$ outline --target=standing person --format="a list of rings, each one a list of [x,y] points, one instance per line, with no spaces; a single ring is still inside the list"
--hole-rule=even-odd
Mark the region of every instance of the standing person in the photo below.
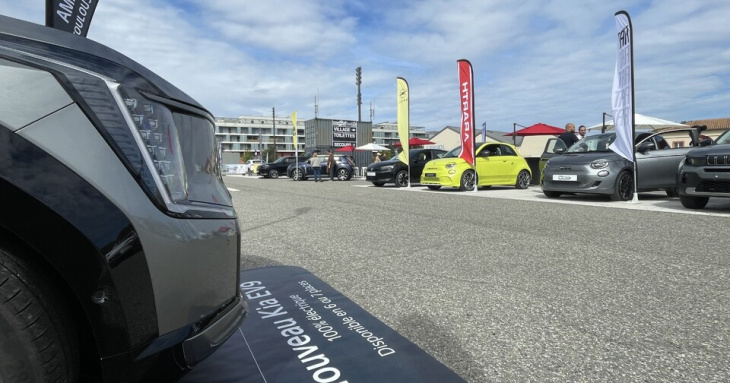
[[[315,182],[322,182],[321,175],[321,166],[322,160],[319,156],[319,153],[315,150],[310,158],[310,164],[312,168]]]
[[[374,162],[376,163],[381,162],[381,156],[380,158],[381,153],[377,152],[375,158]]]
[[[334,181],[335,172],[336,168],[336,162],[332,150],[328,150],[328,157],[326,167],[327,165],[327,170],[330,176],[330,182]]]
[[[586,133],[586,129],[585,125],[580,125],[576,134],[576,137],[580,140],[584,138],[585,138]]]
[[[579,140],[575,133],[575,125],[572,123],[567,123],[565,127],[566,132],[560,134],[558,137],[566,146],[566,148],[570,148],[574,143],[579,141]]]

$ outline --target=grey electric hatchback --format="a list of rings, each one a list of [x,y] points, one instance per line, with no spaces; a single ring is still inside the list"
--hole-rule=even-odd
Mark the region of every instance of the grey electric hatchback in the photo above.
[[[109,48],[85,38],[35,24],[0,16],[0,241],[0,382],[44,381],[172,381],[204,359],[236,331],[248,311],[239,289],[240,229],[230,196],[222,181],[212,115],[188,95],[134,61]]]

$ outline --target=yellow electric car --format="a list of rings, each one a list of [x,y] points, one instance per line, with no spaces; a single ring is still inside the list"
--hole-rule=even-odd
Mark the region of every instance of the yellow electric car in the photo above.
[[[425,166],[421,176],[421,184],[426,186],[430,189],[435,190],[445,187],[458,188],[463,191],[473,190],[475,183],[480,187],[489,187],[495,185],[513,185],[519,189],[528,188],[531,182],[531,171],[525,159],[517,153],[515,147],[509,144],[500,142],[491,142],[480,145],[476,151],[476,161],[477,177],[475,177],[474,168],[464,160],[458,157],[461,150],[459,146],[440,158],[429,161]]]

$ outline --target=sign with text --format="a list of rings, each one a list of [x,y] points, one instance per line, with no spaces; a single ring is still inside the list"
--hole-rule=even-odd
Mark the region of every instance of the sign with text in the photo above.
[[[465,382],[458,375],[337,291],[301,267],[278,266],[242,271],[240,288],[249,305],[249,314],[239,330],[220,348],[183,378],[182,382],[206,382],[210,381],[288,383],[314,382],[320,383],[372,382]]]
[[[46,26],[61,30],[81,36],[86,37],[90,24],[98,2],[98,0],[46,0]]]
[[[337,148],[344,147],[350,145],[356,146],[357,128],[357,121],[334,120],[332,129],[332,143],[333,147]]]

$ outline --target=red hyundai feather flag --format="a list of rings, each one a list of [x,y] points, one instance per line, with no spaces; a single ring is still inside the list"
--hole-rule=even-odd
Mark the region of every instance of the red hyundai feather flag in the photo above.
[[[474,120],[473,77],[472,66],[468,60],[462,59],[457,61],[458,67],[459,83],[461,103],[461,150],[460,157],[473,166],[475,165],[475,139],[473,118]]]

